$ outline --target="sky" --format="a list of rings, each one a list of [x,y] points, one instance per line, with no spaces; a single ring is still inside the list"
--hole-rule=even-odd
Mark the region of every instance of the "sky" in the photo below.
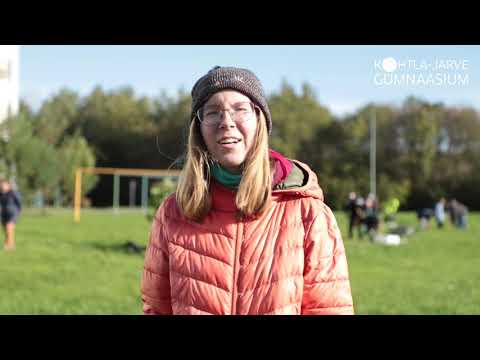
[[[22,45],[20,49],[20,97],[37,110],[43,101],[65,87],[77,92],[82,96],[88,95],[98,84],[105,90],[111,90],[126,86],[132,87],[138,96],[157,97],[164,91],[173,96],[182,88],[189,92],[196,80],[215,65],[243,67],[252,70],[260,79],[268,95],[279,90],[283,81],[287,81],[299,93],[304,82],[313,86],[318,101],[336,115],[343,116],[370,102],[398,105],[411,95],[433,102],[441,102],[450,106],[469,106],[480,110],[480,45],[465,46],[347,45],[153,45]]]

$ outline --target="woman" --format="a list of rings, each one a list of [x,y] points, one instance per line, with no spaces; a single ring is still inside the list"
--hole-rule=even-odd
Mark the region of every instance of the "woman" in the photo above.
[[[18,217],[22,208],[21,201],[19,193],[13,190],[11,184],[6,180],[1,180],[1,191],[0,196],[1,214],[1,218],[2,224],[5,234],[5,238],[4,249],[8,251],[9,250],[15,250],[15,225]]]
[[[159,208],[153,222],[146,254],[141,288],[144,314],[353,314],[353,306],[344,247],[334,215],[325,204],[316,176],[308,166],[296,160],[290,160],[268,148],[268,136],[272,128],[271,116],[261,84],[250,70],[227,67],[215,67],[196,82],[192,90],[192,112],[186,159],[176,193],[166,198]]]

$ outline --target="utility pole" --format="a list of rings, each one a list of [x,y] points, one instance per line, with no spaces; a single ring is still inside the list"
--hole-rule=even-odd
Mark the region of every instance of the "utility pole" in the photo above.
[[[370,118],[370,193],[376,196],[376,117],[375,110],[372,108]]]

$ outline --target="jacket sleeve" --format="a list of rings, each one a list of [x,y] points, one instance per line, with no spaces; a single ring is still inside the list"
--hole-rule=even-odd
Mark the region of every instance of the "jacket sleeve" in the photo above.
[[[304,275],[304,286],[302,304],[302,314],[309,315],[327,315],[354,314],[353,304],[345,250],[340,232],[334,215],[328,206],[322,202],[318,205],[314,204],[315,210],[311,212],[311,220],[306,222],[305,252]]]
[[[170,295],[169,266],[169,259],[165,226],[164,206],[162,205],[157,212],[152,224],[149,239],[148,245],[146,249],[141,287],[141,296],[143,304],[143,312],[147,315],[165,315],[172,314],[171,300]]]

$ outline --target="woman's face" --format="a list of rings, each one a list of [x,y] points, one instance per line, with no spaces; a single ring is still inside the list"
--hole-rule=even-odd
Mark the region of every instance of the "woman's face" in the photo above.
[[[257,117],[255,111],[243,121],[234,121],[228,111],[221,111],[219,124],[213,126],[205,123],[205,120],[201,122],[201,131],[204,141],[211,156],[220,163],[223,167],[232,172],[237,173],[241,172],[241,166],[245,160],[247,153],[252,147],[255,139],[257,124]],[[203,106],[203,119],[214,111],[220,109],[228,110],[241,109],[240,104],[251,103],[251,100],[246,96],[238,92],[231,90],[225,90],[214,94]]]

